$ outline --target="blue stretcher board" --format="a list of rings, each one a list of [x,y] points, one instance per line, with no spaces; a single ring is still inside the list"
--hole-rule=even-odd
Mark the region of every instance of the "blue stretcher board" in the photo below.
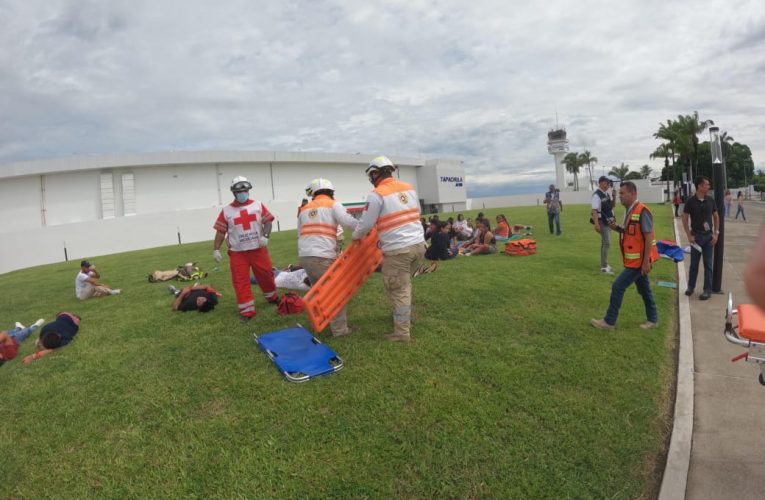
[[[289,381],[298,383],[307,381],[317,376],[333,373],[343,368],[343,360],[331,349],[321,342],[303,327],[295,327],[254,336],[257,344],[269,357],[279,370]]]

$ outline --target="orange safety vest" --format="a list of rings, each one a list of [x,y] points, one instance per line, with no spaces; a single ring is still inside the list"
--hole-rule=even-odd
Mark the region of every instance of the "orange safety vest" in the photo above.
[[[333,212],[333,207],[336,202],[328,196],[321,194],[299,209],[298,220],[298,257],[314,256],[334,259],[337,255],[337,233],[338,223]]]
[[[624,230],[620,235],[620,246],[623,258],[623,263],[626,268],[641,268],[642,266],[644,252],[645,238],[641,230],[640,221],[640,216],[644,209],[650,214],[650,210],[642,203],[638,202],[629,216]],[[651,250],[650,255],[651,263],[656,262],[659,258],[658,252],[655,238],[651,242]]]
[[[392,178],[388,178],[379,183],[374,190],[382,199],[382,208],[376,223],[376,228],[378,232],[383,252],[398,249],[424,241],[423,232],[420,220],[419,202],[416,193],[411,185]]]

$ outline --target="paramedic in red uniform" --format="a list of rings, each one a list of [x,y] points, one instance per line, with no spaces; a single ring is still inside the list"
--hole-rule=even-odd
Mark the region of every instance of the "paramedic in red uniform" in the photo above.
[[[342,225],[354,230],[359,223],[340,202],[334,200],[334,186],[329,180],[322,178],[311,180],[305,192],[313,199],[300,208],[298,215],[298,251],[300,264],[305,270],[312,284],[315,284],[334,262],[338,254],[338,226]],[[345,306],[331,321],[330,326],[333,337],[342,337],[350,334],[347,324]]]
[[[213,256],[216,263],[221,261],[220,247],[226,237],[233,286],[237,300],[240,317],[245,322],[257,314],[252,292],[249,271],[251,269],[268,303],[277,304],[279,300],[272,270],[272,264],[267,248],[268,241],[274,217],[261,202],[248,198],[252,185],[245,177],[239,176],[233,179],[230,188],[235,198],[232,203],[223,207],[213,227],[216,231]]]
[[[385,336],[388,341],[410,342],[411,304],[411,277],[418,267],[425,253],[425,247],[418,197],[412,186],[392,177],[396,167],[389,159],[383,156],[378,156],[372,160],[366,171],[370,181],[375,187],[368,197],[366,205],[357,228],[353,233],[352,240],[360,240],[374,227],[378,230],[379,244],[384,256],[382,267],[383,283],[389,299],[394,306],[393,319],[394,326],[393,333]]]

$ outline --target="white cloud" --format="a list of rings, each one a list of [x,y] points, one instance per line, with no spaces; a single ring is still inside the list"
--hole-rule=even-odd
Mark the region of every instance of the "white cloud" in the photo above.
[[[0,0],[0,135],[0,161],[90,153],[133,152],[179,149],[270,149],[455,156],[464,160],[469,181],[477,186],[554,179],[552,158],[546,153],[546,131],[558,120],[567,128],[573,149],[589,148],[600,161],[596,169],[621,163],[661,165],[647,158],[659,143],[651,137],[661,121],[696,110],[751,147],[757,168],[765,168],[765,104],[765,14],[756,0],[731,6],[720,0],[707,2],[677,1],[612,2],[557,0],[543,3],[512,1],[291,1],[277,2],[234,0],[117,3],[88,0]]]

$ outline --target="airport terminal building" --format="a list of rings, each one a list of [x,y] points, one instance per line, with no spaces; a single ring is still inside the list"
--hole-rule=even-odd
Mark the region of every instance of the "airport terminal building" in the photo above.
[[[364,172],[373,155],[308,153],[299,152],[201,151],[99,156],[74,156],[70,158],[19,162],[0,165],[0,215],[3,221],[0,231],[0,273],[31,266],[80,258],[174,244],[211,240],[215,234],[212,226],[222,206],[231,202],[230,180],[239,174],[247,177],[253,185],[251,196],[263,202],[276,217],[274,231],[295,229],[297,208],[305,194],[306,185],[314,178],[323,177],[333,181],[338,201],[361,206],[372,188]],[[390,156],[399,167],[396,176],[416,187],[423,213],[466,210],[465,168],[460,160],[410,158]]]

